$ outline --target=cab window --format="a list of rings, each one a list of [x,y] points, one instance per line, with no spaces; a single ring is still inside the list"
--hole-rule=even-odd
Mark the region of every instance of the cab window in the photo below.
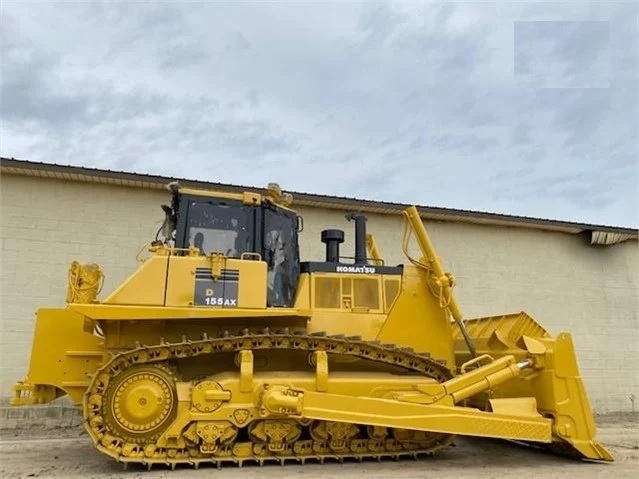
[[[230,257],[239,258],[243,252],[252,251],[251,229],[252,219],[252,212],[241,204],[233,204],[217,203],[210,201],[191,201],[189,210],[186,243],[190,246],[198,248],[202,254],[207,255],[214,252],[220,252]]]

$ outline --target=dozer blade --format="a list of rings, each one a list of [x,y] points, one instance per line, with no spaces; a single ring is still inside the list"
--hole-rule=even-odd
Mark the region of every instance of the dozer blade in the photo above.
[[[474,344],[477,356],[488,355],[496,360],[508,354],[520,359],[533,357],[539,369],[533,374],[505,382],[492,389],[490,393],[476,396],[469,401],[474,407],[503,414],[508,414],[509,399],[528,397],[535,397],[538,411],[542,416],[552,420],[552,441],[549,445],[538,444],[560,454],[584,459],[612,461],[613,457],[607,449],[595,440],[596,428],[590,405],[579,370],[571,335],[567,333],[562,333],[554,337],[533,319],[524,312],[510,315],[478,318],[464,321],[467,333]],[[455,327],[455,345],[457,368],[472,359],[462,331]]]

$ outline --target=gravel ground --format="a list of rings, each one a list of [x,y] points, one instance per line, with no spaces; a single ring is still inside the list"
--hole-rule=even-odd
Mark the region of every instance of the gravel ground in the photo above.
[[[0,430],[0,477],[9,479],[26,478],[74,478],[95,477],[103,479],[127,478],[164,479],[209,478],[213,476],[221,479],[242,478],[267,478],[290,479],[302,476],[306,479],[339,477],[347,479],[364,477],[368,479],[387,478],[453,478],[457,479],[483,477],[496,479],[534,476],[546,478],[596,478],[600,477],[635,478],[639,467],[639,419],[635,417],[616,417],[599,420],[598,439],[608,447],[615,457],[616,462],[604,464],[573,461],[501,441],[460,438],[455,447],[428,459],[336,464],[332,463],[299,465],[291,464],[285,466],[271,465],[262,467],[247,465],[241,468],[230,466],[220,469],[205,466],[199,469],[181,468],[171,471],[165,468],[155,468],[150,471],[131,467],[127,470],[93,450],[88,439],[79,428],[54,430]]]

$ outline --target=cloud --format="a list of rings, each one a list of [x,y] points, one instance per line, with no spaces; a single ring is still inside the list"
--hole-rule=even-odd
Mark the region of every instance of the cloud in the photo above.
[[[594,86],[609,86],[610,74],[610,21],[517,21],[514,28],[515,40],[514,72],[520,82],[524,77],[536,86],[574,88],[584,88]],[[584,45],[588,45],[588,50],[584,49]]]
[[[253,3],[250,9],[238,3],[103,2],[31,4],[4,1],[2,13],[2,142],[1,155],[33,160],[102,167],[261,186],[272,180],[294,190],[637,227],[637,163],[638,59],[636,22],[639,6],[630,4],[524,3],[483,4],[442,2]]]

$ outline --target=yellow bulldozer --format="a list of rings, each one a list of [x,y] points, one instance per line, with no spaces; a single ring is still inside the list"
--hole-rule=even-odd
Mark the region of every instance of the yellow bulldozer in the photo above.
[[[192,189],[172,181],[167,187],[170,205],[162,205],[165,220],[134,273],[100,301],[104,274],[99,264],[71,262],[65,307],[38,309],[28,375],[15,384],[12,405],[44,404],[66,395],[82,410],[86,432],[99,452],[126,464],[182,466],[318,461],[431,455],[452,445],[456,435],[498,438],[548,449],[579,459],[613,461],[610,452],[595,440],[596,428],[569,333],[553,336],[524,312],[464,320],[453,294],[456,279],[444,270],[415,206],[402,211],[405,228],[401,245],[407,264],[385,265],[363,214],[351,213],[345,218],[354,224],[354,257],[340,254],[345,231],[331,228],[320,233],[326,250],[323,261],[301,261],[298,242],[304,221],[292,208],[292,196],[273,183],[262,191],[238,193]]]

